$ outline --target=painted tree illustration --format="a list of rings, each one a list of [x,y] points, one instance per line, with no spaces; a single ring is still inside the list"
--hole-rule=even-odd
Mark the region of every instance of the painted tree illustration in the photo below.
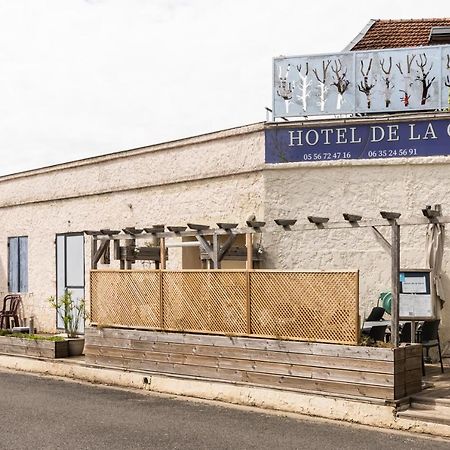
[[[310,95],[310,87],[312,83],[312,80],[308,80],[309,69],[308,62],[306,62],[305,68],[305,72],[304,76],[301,72],[302,68],[301,64],[296,66],[299,76],[300,81],[298,85],[300,93],[297,97],[301,102],[303,111],[306,112],[307,110],[307,99]]]
[[[446,77],[445,86],[450,88],[450,77],[448,74]],[[450,70],[450,54],[448,54],[447,57],[447,70]],[[449,89],[449,93],[450,95],[450,91]]]
[[[358,86],[358,90],[366,95],[367,101],[367,108],[370,109],[371,107],[371,91],[375,85],[376,81],[372,84],[369,84],[369,74],[371,69],[372,63],[372,57],[369,61],[369,63],[366,71],[364,71],[364,63],[362,59],[360,62],[361,64],[361,68],[360,68],[363,79]]]
[[[385,60],[383,59],[380,60],[380,66],[382,71],[385,75],[385,77],[382,77],[384,84],[384,89],[385,107],[389,107],[391,103],[391,99],[394,87],[395,87],[391,80],[392,80],[391,76],[392,64],[392,57],[389,57],[389,65],[385,68]]]
[[[447,77],[445,81],[445,85],[448,87],[450,87],[450,75],[447,75]],[[450,55],[447,55],[447,70],[450,70]]]
[[[288,64],[284,77],[282,75],[282,69],[283,68],[279,67],[279,79],[277,91],[277,95],[284,99],[286,113],[289,113],[289,106],[291,102],[293,95],[294,86],[291,82],[287,80],[288,78],[289,72],[291,68],[290,64]]]
[[[399,90],[399,92],[403,92],[403,96],[400,98],[406,108],[409,106],[411,96],[409,90],[413,83],[411,72],[411,67],[416,55],[407,55],[406,60],[406,73],[404,73],[400,62],[396,64],[399,71],[403,76],[404,80],[404,90]]]
[[[420,82],[422,86],[422,92],[421,105],[425,105],[427,100],[431,97],[429,94],[429,90],[431,86],[435,79],[435,77],[430,79],[428,78],[433,66],[433,62],[429,65],[428,72],[426,67],[428,63],[426,54],[424,53],[419,55],[420,63],[417,60],[416,63],[419,69],[417,73],[416,81]]]
[[[450,75],[448,75],[447,74],[446,79],[444,82],[445,86],[449,88],[448,91],[448,103],[450,106]],[[449,71],[450,69],[450,56],[448,53],[447,55],[447,71]]]
[[[346,79],[347,69],[343,70],[342,63],[339,59],[334,61],[334,68],[332,65],[331,69],[335,75],[333,78],[334,82],[330,84],[335,86],[338,92],[336,108],[338,110],[340,110],[344,100],[343,98],[344,94],[348,88],[350,81]]]
[[[327,79],[327,71],[331,63],[331,59],[326,61],[328,62],[322,61],[322,73],[321,77],[319,77],[317,69],[313,69],[313,73],[314,73],[317,80],[318,80],[320,90],[319,103],[321,112],[322,111],[324,111],[325,107],[326,99],[326,95],[328,90]]]

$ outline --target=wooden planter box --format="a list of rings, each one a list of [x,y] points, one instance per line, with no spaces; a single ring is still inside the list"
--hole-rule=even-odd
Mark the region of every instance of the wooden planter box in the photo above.
[[[86,362],[95,365],[122,368],[135,371],[191,376],[201,379],[214,379],[248,384],[351,397],[355,396],[387,400],[397,400],[421,390],[421,345],[410,345],[394,349],[265,339],[197,334],[192,334],[106,328],[101,329],[89,328],[85,332],[85,348]]]
[[[5,336],[0,336],[0,353],[7,354],[41,357],[52,358],[63,358],[68,356],[68,341],[62,341],[38,340]]]

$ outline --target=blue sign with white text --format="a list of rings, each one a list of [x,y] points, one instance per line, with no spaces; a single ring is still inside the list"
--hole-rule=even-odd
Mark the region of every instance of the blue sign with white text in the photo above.
[[[406,122],[397,122],[362,124],[354,124],[320,127],[293,127],[281,126],[266,128],[265,133],[265,163],[310,162],[340,160],[415,157],[442,155],[450,155],[450,119],[437,119]]]

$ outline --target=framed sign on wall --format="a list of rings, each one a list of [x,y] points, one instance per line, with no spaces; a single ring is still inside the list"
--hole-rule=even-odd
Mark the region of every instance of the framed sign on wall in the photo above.
[[[432,274],[431,269],[402,269],[400,272],[400,295],[399,314],[400,320],[414,321],[421,320],[429,320],[435,318],[435,299],[434,290],[431,281]]]

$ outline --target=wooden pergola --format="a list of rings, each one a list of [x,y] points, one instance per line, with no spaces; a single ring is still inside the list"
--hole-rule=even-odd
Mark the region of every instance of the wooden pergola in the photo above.
[[[109,264],[111,260],[111,242],[113,246],[113,258],[120,261],[120,269],[132,269],[132,263],[138,260],[154,261],[156,269],[166,269],[167,249],[166,240],[170,238],[195,238],[195,241],[181,242],[169,246],[184,247],[197,246],[207,255],[211,269],[220,269],[222,261],[230,250],[238,236],[245,236],[245,258],[247,270],[253,270],[254,262],[260,259],[253,246],[253,236],[262,233],[266,223],[259,221],[246,221],[247,227],[239,228],[237,223],[218,223],[216,229],[206,225],[189,223],[185,226],[176,226],[154,225],[148,228],[140,228],[128,227],[121,230],[103,229],[96,231],[87,230],[84,234],[92,236],[91,268],[96,269],[99,262]],[[392,293],[391,330],[392,342],[395,348],[399,346],[399,306],[400,284],[400,226],[426,225],[431,223],[450,224],[450,217],[442,217],[440,205],[436,205],[434,209],[429,206],[422,210],[423,217],[415,221],[400,220],[401,214],[397,212],[381,211],[380,214],[383,220],[362,220],[362,215],[343,213],[344,221],[330,222],[328,217],[307,216],[309,223],[298,225],[292,230],[297,221],[296,219],[274,219],[275,224],[285,231],[301,232],[313,230],[371,228],[375,233],[382,246],[390,250],[391,262],[391,289]],[[153,247],[140,247],[136,245],[137,241],[152,238],[159,244]],[[391,227],[391,242],[389,242],[377,228]],[[221,236],[226,236],[224,243],[219,241]]]
[[[261,232],[265,222],[248,221],[246,228],[238,228],[238,223],[218,223],[218,228],[211,228],[207,225],[189,223],[185,226],[175,226],[155,225],[149,228],[142,228],[128,227],[121,230],[103,229],[96,231],[86,230],[85,234],[92,236],[91,268],[96,269],[99,262],[110,265],[111,257],[111,243],[113,243],[113,259],[120,260],[120,269],[131,269],[133,262],[140,260],[154,261],[156,269],[165,269],[166,264],[168,247],[199,247],[210,262],[209,269],[220,269],[222,260],[231,252],[234,259],[239,259],[243,256],[248,269],[253,269],[253,263],[262,260],[257,250],[253,248],[253,235]],[[239,236],[245,236],[245,254],[231,247]],[[175,244],[166,245],[166,240],[170,238],[195,238],[195,241],[182,241]],[[151,239],[156,240],[158,246],[137,246],[137,241]],[[220,236],[226,236],[225,242],[220,242]]]

